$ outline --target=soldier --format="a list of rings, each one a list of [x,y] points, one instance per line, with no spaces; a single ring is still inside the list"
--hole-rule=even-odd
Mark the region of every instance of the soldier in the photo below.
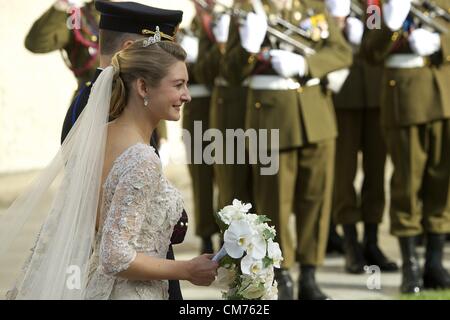
[[[381,134],[379,100],[381,77],[381,68],[368,65],[363,58],[359,56],[359,49],[362,39],[364,28],[362,20],[366,11],[362,1],[355,3],[361,11],[350,16],[350,0],[326,0],[327,6],[332,16],[334,16],[354,50],[353,64],[348,77],[342,87],[340,92],[334,95],[333,99],[336,110],[338,129],[339,134],[336,143],[335,182],[332,213],[337,223],[342,225],[344,233],[345,267],[347,272],[356,274],[365,272],[364,268],[366,264],[379,266],[382,271],[395,271],[399,268],[395,263],[387,259],[378,246],[378,226],[381,222],[385,206],[384,179],[384,173],[386,158],[386,147]],[[358,154],[362,155],[362,169],[364,176],[360,197],[358,197],[354,185],[358,164]],[[359,245],[356,223],[361,221],[364,223],[364,233],[363,248]]]
[[[99,15],[94,6],[93,2],[86,2],[83,0],[57,0],[33,25],[27,35],[25,41],[25,47],[33,53],[48,53],[56,50],[60,50],[65,63],[77,79],[78,87],[74,96],[83,85],[93,77],[99,62],[98,55],[98,27]]]
[[[215,27],[211,29],[216,45],[210,47],[210,50],[200,51],[199,59],[203,61],[201,65],[199,63],[198,68],[202,68],[214,76],[214,85],[211,99],[210,116],[210,128],[219,130],[225,138],[226,129],[242,129],[245,125],[245,108],[247,93],[247,88],[240,82],[236,82],[231,84],[225,79],[223,74],[228,69],[222,63],[229,34],[230,22],[230,16],[227,14],[219,14],[214,22]],[[222,154],[223,163],[218,163],[217,158],[213,166],[215,182],[218,188],[218,207],[222,208],[227,205],[230,205],[235,198],[247,203],[251,203],[251,167],[247,164],[237,164],[237,158],[240,151],[235,143],[233,164],[226,163],[227,154],[225,145]],[[232,141],[226,141],[228,144]]]
[[[418,293],[423,288],[450,288],[450,275],[442,264],[443,249],[446,235],[450,230],[450,154],[449,150],[450,140],[450,44],[449,22],[437,15],[430,23],[420,18],[410,10],[412,5],[409,0],[390,0],[382,2],[382,16],[379,22],[380,28],[372,28],[366,32],[363,41],[364,54],[373,62],[384,65],[381,91],[381,121],[388,150],[395,168],[391,182],[391,233],[398,237],[403,260],[401,293]],[[414,238],[423,231],[426,233],[426,258],[423,277],[420,270]],[[447,12],[450,8],[450,0],[435,0],[434,3]],[[371,1],[372,8],[380,9],[381,1]],[[425,11],[423,7],[414,4],[414,10]],[[433,11],[427,10],[433,18]],[[375,21],[380,15],[374,15]]]
[[[316,267],[323,263],[328,235],[333,179],[334,147],[337,133],[334,110],[325,79],[330,72],[350,66],[352,58],[351,50],[334,22],[326,15],[323,1],[295,0],[286,1],[253,1],[241,7],[247,11],[254,9],[256,13],[249,13],[245,21],[235,32],[231,32],[235,37],[229,40],[225,62],[229,73],[225,75],[229,81],[236,81],[248,77],[249,89],[247,103],[246,128],[263,129],[279,129],[279,146],[268,150],[279,153],[279,171],[274,175],[261,175],[260,170],[263,166],[259,164],[253,166],[253,182],[256,212],[267,214],[276,228],[284,259],[282,269],[276,272],[279,289],[279,299],[293,299],[293,284],[289,271],[296,259],[300,262],[299,299],[328,299],[316,283],[315,276]],[[271,22],[277,16],[301,28],[306,35],[291,33],[290,38],[305,44],[316,52],[311,55],[294,53],[289,46],[280,47],[280,43],[266,35],[267,17]],[[297,249],[289,232],[291,212],[296,214]]]
[[[189,131],[192,138],[195,132],[194,127],[195,122],[200,122],[202,127],[202,133],[209,128],[211,89],[214,79],[214,74],[207,68],[203,65],[205,60],[204,53],[217,44],[211,31],[209,22],[211,17],[203,9],[196,5],[196,15],[191,24],[191,28],[185,31],[181,41],[181,44],[187,53],[187,60],[190,83],[189,88],[190,94],[193,99],[183,109],[183,128]],[[201,253],[213,253],[214,249],[211,236],[219,230],[214,218],[213,179],[213,167],[204,163],[194,163],[195,139],[190,139],[189,144],[185,144],[191,157],[188,166],[192,182],[195,220],[195,234],[201,238]],[[202,146],[202,153],[205,146]]]
[[[109,66],[115,53],[137,40],[146,37],[155,33],[157,26],[159,29],[162,37],[162,41],[173,41],[178,27],[182,19],[183,11],[173,10],[167,10],[151,7],[133,2],[111,2],[99,0],[95,2],[95,7],[101,14],[99,25],[100,32],[99,37],[100,46],[99,51],[99,55],[100,65],[91,81],[75,98],[66,115],[62,135],[62,143],[79,116],[86,105],[88,100],[92,85],[105,67]],[[171,300],[175,300],[182,299],[178,281],[169,281],[169,295]],[[174,259],[172,246],[170,246],[168,251],[167,258]],[[156,145],[152,135],[152,146]]]

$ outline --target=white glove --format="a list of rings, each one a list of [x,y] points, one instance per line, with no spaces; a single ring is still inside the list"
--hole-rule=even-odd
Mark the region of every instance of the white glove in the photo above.
[[[70,8],[74,8],[72,7],[79,8],[83,7],[86,1],[84,0],[57,0],[53,5],[56,10],[65,12]]]
[[[182,39],[180,44],[184,50],[185,50],[187,55],[186,60],[187,63],[194,63],[196,62],[198,57],[199,43],[199,39],[196,37],[191,36],[187,35],[183,35]]]
[[[293,53],[288,51],[282,50],[272,49],[269,53],[271,57],[271,63],[274,70],[280,75],[284,77],[289,77],[298,76],[302,77],[306,75],[307,63],[304,57],[298,54]]]
[[[349,15],[350,14],[350,10],[351,0],[326,0],[326,5],[328,10],[332,16],[337,17],[345,17]]]
[[[411,0],[389,0],[389,2],[383,4],[383,8],[382,13],[385,24],[393,31],[399,30],[402,26],[410,11],[411,7]]]
[[[441,40],[439,34],[431,32],[424,29],[420,28],[411,32],[408,39],[411,49],[417,54],[421,56],[428,56],[440,50],[441,46]]]
[[[249,12],[244,23],[240,26],[239,30],[241,41],[242,47],[247,51],[251,53],[258,53],[265,38],[267,31],[268,26],[266,17],[262,15],[258,15],[252,12]]]
[[[327,74],[328,86],[327,86],[329,90],[336,94],[340,92],[344,84],[350,73],[350,69],[341,69]]]
[[[215,38],[218,43],[226,43],[228,39],[230,23],[231,18],[229,14],[222,14],[212,29],[213,35],[214,33]]]
[[[358,46],[361,44],[363,36],[364,30],[364,25],[362,21],[354,17],[347,17],[346,22],[345,31],[348,39],[351,44]]]

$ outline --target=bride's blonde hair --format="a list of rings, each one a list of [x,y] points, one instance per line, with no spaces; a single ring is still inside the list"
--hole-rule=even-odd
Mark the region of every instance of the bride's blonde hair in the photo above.
[[[167,41],[158,42],[148,46],[144,47],[143,40],[137,40],[131,45],[115,54],[112,59],[112,65],[115,70],[113,81],[110,109],[110,120],[116,119],[123,111],[126,105],[130,88],[133,81],[139,78],[145,79],[147,85],[151,87],[157,87],[162,79],[167,75],[170,67],[178,61],[185,61],[186,57],[186,53],[180,45],[176,43]]]

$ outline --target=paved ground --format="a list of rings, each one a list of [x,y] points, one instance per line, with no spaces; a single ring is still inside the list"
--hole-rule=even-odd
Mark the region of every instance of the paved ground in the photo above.
[[[380,289],[368,289],[376,283],[377,278],[371,274],[355,275],[349,275],[344,272],[344,262],[341,256],[329,256],[326,260],[324,266],[320,268],[316,278],[325,292],[335,299],[398,299],[398,287],[400,283],[400,273],[380,274]],[[35,173],[24,173],[5,176],[0,176],[0,214],[26,186]],[[166,169],[167,176],[183,192],[187,211],[193,213],[190,181],[186,166],[170,164]],[[175,252],[177,259],[190,259],[198,253],[200,243],[199,239],[195,237],[193,227],[193,216],[190,215],[190,226],[185,243],[175,246]],[[185,299],[220,299],[221,295],[220,291],[216,286],[207,287],[196,287],[186,282],[182,282],[182,289]],[[388,222],[385,218],[385,223],[381,226],[380,239],[381,246],[389,256],[400,262],[398,247],[395,239],[388,234]],[[12,277],[14,268],[19,260],[20,254],[9,261],[0,261],[0,284],[4,283],[1,278]],[[450,247],[446,247],[446,266],[450,268]],[[298,277],[297,268],[292,268],[294,279]],[[19,244],[22,250],[27,248],[27,244]],[[6,288],[0,286],[0,297]],[[423,249],[419,249],[421,253],[423,257]],[[39,227],[36,222],[34,228]]]

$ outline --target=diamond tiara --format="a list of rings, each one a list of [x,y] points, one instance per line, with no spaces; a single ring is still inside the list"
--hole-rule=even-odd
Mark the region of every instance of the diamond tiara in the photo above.
[[[147,47],[150,45],[161,41],[161,34],[159,28],[159,26],[156,26],[156,32],[148,31],[153,33],[153,36],[149,36],[149,38],[144,40],[143,43],[143,47]]]

